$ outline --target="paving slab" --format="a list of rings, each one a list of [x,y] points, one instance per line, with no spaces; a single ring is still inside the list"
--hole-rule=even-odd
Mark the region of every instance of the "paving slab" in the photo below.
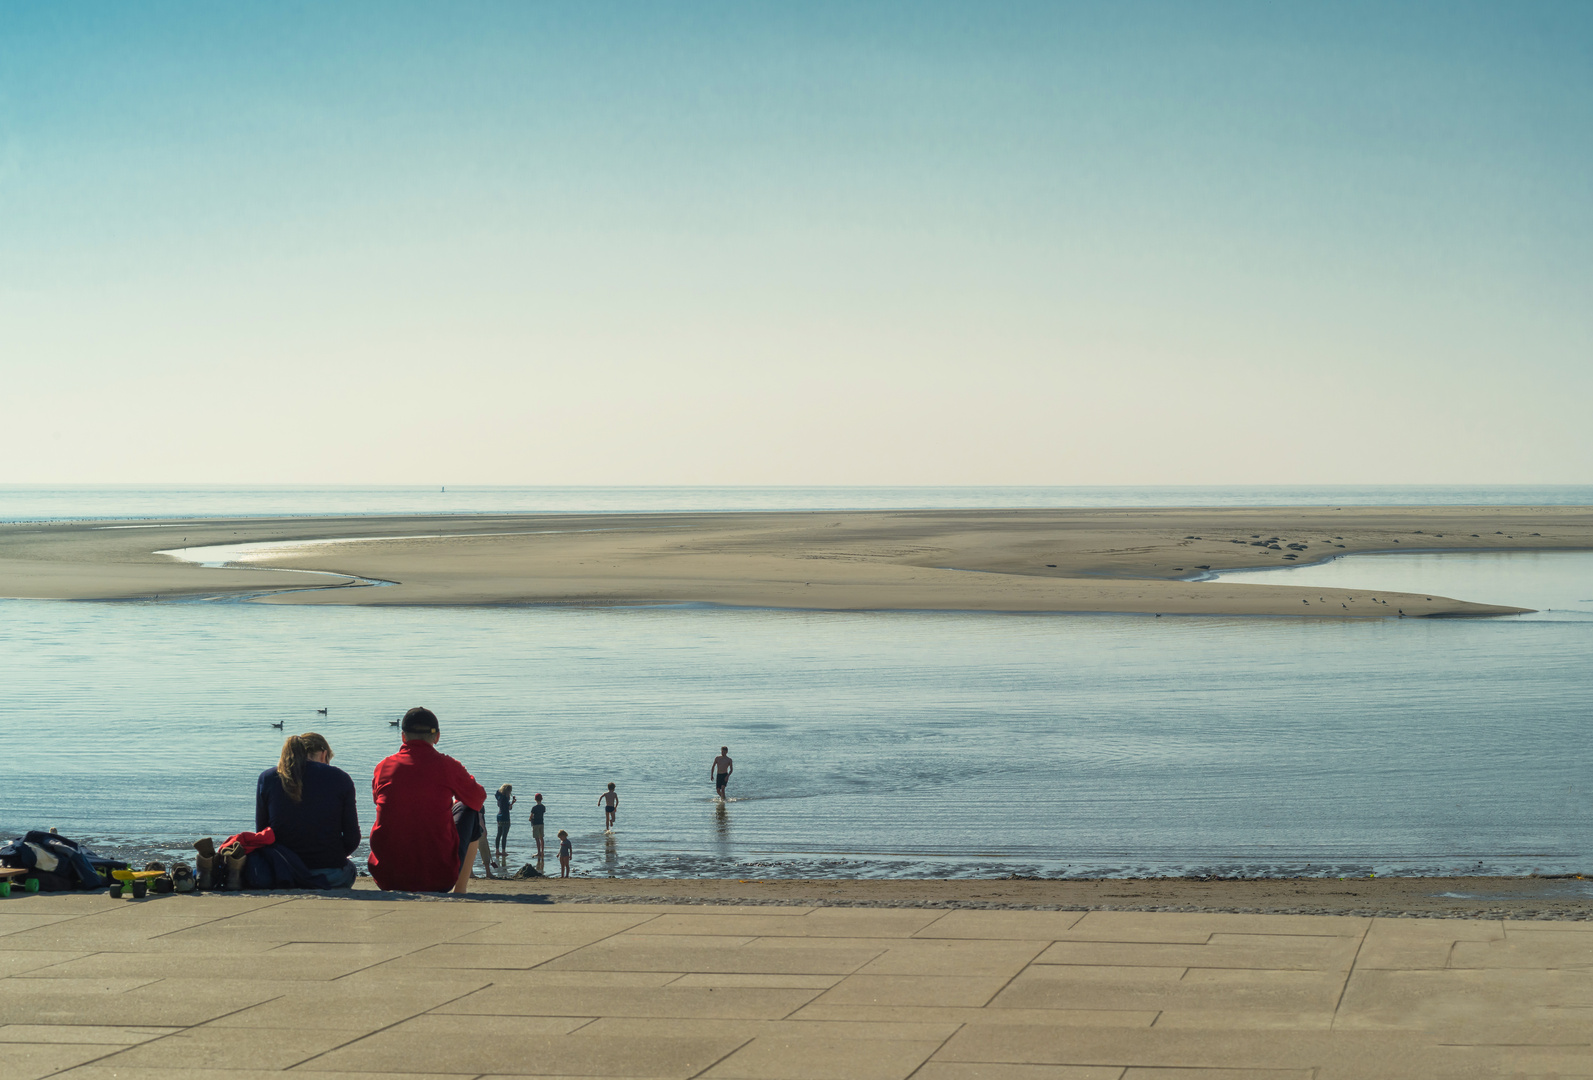
[[[91,1045],[56,1043],[13,1043],[0,1047],[0,1074],[8,1080],[30,1080],[58,1074],[72,1066],[102,1058],[110,1048]]]
[[[399,1075],[415,1072],[462,1071],[478,1074],[667,1077],[683,1079],[697,1075],[738,1048],[744,1040],[734,1036],[591,1036],[578,1028],[560,1034],[557,1029],[584,1022],[547,1017],[530,1024],[521,1017],[510,1034],[496,1017],[466,1017],[450,1015],[419,1017],[330,1052],[298,1068],[302,1072],[341,1071]]]
[[[1032,965],[1017,976],[989,1003],[992,1008],[1070,1008],[1151,1009],[1186,1008],[1254,1011],[1261,1010],[1297,1013],[1334,1009],[1345,986],[1343,973],[1283,970],[1155,968],[1146,966],[1066,966]]]
[[[815,1000],[815,1004],[835,1006],[944,1006],[983,1007],[1011,981],[1008,975],[981,976],[902,975],[860,973],[847,977]]]
[[[488,925],[474,929],[448,940],[465,944],[586,945],[651,922],[659,917],[653,914],[583,913],[573,914],[542,910],[498,919]],[[727,931],[721,930],[717,934],[724,935]]]
[[[361,1037],[366,1032],[356,1029],[310,1029],[298,1027],[217,1027],[205,1025],[192,1027],[155,1040],[151,1040],[99,1059],[96,1064],[111,1068],[126,1067],[165,1069],[171,1072],[183,1070],[287,1069]]]
[[[966,938],[983,941],[1006,938],[1033,940],[1055,940],[1063,937],[1085,918],[1086,912],[951,910],[913,935],[922,938]]]
[[[1368,931],[1354,962],[1358,969],[1383,969],[1402,970],[1447,967],[1455,944],[1462,941],[1487,941],[1503,939],[1504,925],[1498,920],[1458,920],[1377,919]]]
[[[62,922],[78,917],[77,914],[63,912],[55,914],[38,913],[26,914],[13,914],[0,912],[0,937],[3,937],[35,929],[55,923]]]
[[[976,1063],[928,1061],[913,1076],[914,1080],[1120,1080],[1126,1070],[1116,1066],[1080,1066],[995,1063]]]
[[[914,1073],[941,1044],[939,1040],[882,1040],[796,1034],[798,1035],[757,1037],[702,1074],[709,1080],[830,1080],[842,1076],[859,1080],[902,1080]]]
[[[1059,940],[1086,940],[1133,942],[1204,943],[1214,933],[1362,937],[1372,922],[1370,918],[1335,916],[1258,915],[1226,913],[1092,911],[1085,914],[1072,928],[1057,936]]]
[[[745,934],[750,936],[870,938],[909,937],[926,929],[945,915],[939,911],[862,909],[818,909],[797,918],[770,913],[766,910],[726,916],[712,909],[699,908],[696,912],[663,914],[636,929],[637,934]]]
[[[178,1032],[182,1028],[84,1025],[9,1024],[0,1026],[0,1043],[74,1043],[116,1046],[129,1046]]]
[[[565,985],[540,986],[523,983],[489,986],[436,1010],[441,1013],[518,1016],[650,1017],[737,1019],[780,1019],[807,1004],[822,991],[816,989],[676,986],[654,987],[596,987],[578,988]]]
[[[92,1080],[218,1075],[245,1080],[288,1072],[318,1077],[646,1077],[742,1080],[1126,1080],[1519,1076],[1593,1077],[1593,926],[1565,923],[1186,913],[728,907],[523,902],[519,899],[412,900],[368,892],[345,897],[290,894],[185,897],[140,904],[79,895],[28,897],[4,911],[0,966],[0,1077],[66,1076]]]
[[[1055,942],[1036,958],[1036,963],[1083,965],[1228,968],[1324,970],[1348,971],[1360,945],[1359,938],[1322,936],[1234,934],[1212,934],[1201,944],[1064,940]]]
[[[309,1030],[356,1028],[364,1034],[450,1005],[491,984],[484,978],[465,980],[442,977],[420,981],[367,980],[363,981],[301,982],[279,985],[267,1001],[218,1016],[207,1025],[215,1028],[298,1026]]]

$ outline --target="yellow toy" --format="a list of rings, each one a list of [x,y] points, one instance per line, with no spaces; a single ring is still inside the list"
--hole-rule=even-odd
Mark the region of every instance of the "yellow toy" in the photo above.
[[[135,899],[141,899],[146,895],[150,881],[167,873],[163,870],[147,870],[143,871],[125,870],[111,870],[111,877],[119,883],[110,887],[110,895],[114,897],[129,896]]]

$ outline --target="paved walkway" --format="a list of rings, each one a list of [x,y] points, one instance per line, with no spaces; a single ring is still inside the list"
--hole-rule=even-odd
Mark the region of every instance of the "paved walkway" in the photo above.
[[[205,895],[114,902],[103,895],[16,896],[0,902],[0,1077],[147,1078],[205,1074],[243,1080],[284,1070],[324,1077],[507,1075],[825,1080],[1125,1080],[1516,1076],[1593,1076],[1593,924],[1211,914],[550,904],[491,898],[431,903],[368,893],[339,897]]]

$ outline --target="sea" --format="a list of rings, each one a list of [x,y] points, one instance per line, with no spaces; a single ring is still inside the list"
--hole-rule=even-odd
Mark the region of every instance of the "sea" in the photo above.
[[[1535,609],[1531,614],[1490,619],[1341,621],[1294,618],[799,612],[698,606],[378,608],[213,603],[0,601],[0,837],[46,827],[131,859],[182,853],[194,839],[252,829],[255,777],[275,762],[284,732],[320,731],[360,791],[399,739],[391,722],[416,703],[439,713],[443,748],[490,789],[509,783],[519,801],[509,839],[512,867],[529,859],[531,795],[543,793],[550,829],[570,831],[579,875],[629,877],[1047,877],[1593,873],[1593,552],[1356,555],[1310,566],[1226,573],[1222,580],[1414,591]],[[1593,488],[432,488],[0,487],[0,521],[297,515],[980,507],[1292,505],[1593,505]],[[723,744],[736,762],[727,802],[716,801],[708,768]],[[597,800],[610,781],[621,795],[615,831],[606,834]]]

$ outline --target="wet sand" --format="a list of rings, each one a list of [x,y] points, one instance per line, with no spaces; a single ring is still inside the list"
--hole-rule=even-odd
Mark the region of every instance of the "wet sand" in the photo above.
[[[522,603],[624,605],[703,604],[823,610],[929,610],[1359,617],[1484,616],[1521,611],[1453,598],[1291,586],[1202,582],[1201,575],[1231,569],[1303,564],[1361,551],[1593,550],[1593,507],[1376,508],[904,511],[374,517],[208,520],[143,524],[85,523],[0,526],[0,597],[67,599],[144,599],[231,595],[282,603],[453,605]],[[231,543],[288,543],[313,540],[344,541],[248,553],[217,569],[195,565],[159,551]]]
[[[995,879],[914,880],[756,879],[612,879],[600,877],[557,878],[557,860],[550,860],[554,878],[472,881],[471,895],[561,902],[741,905],[807,905],[1021,909],[1229,912],[1243,913],[1471,918],[1512,918],[1593,919],[1593,882],[1579,877],[1452,877],[1205,879],[1183,878],[1073,880]],[[359,886],[375,888],[367,878]]]

